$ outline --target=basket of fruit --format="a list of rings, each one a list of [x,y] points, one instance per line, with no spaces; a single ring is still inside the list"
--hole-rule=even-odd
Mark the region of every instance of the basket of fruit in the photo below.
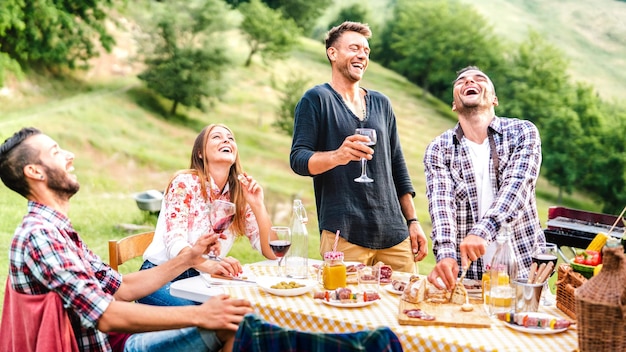
[[[576,256],[570,264],[574,271],[579,273],[588,279],[594,275],[594,271],[602,262],[601,255],[599,251],[586,249],[588,250],[581,251],[580,250]]]

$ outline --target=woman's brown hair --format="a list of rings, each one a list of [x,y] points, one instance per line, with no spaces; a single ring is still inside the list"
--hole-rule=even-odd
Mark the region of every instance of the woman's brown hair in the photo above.
[[[233,130],[222,124],[210,124],[204,128],[195,139],[191,154],[190,168],[176,172],[170,181],[167,189],[169,190],[172,180],[178,175],[184,173],[189,173],[197,175],[200,180],[201,193],[206,202],[214,200],[211,197],[211,193],[207,191],[206,186],[210,179],[210,165],[208,159],[204,157],[205,147],[208,141],[211,131],[216,127],[221,127],[227,130],[234,136]],[[247,203],[243,195],[243,191],[240,183],[238,180],[238,175],[243,173],[239,157],[239,153],[237,153],[235,161],[231,167],[229,172],[228,179],[230,197],[230,201],[236,204],[236,215],[230,230],[237,235],[241,235],[245,233],[245,216]]]

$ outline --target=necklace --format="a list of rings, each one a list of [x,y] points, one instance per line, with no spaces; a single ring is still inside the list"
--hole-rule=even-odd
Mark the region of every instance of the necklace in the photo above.
[[[362,114],[362,118],[359,119],[364,120],[366,117],[366,104],[364,102],[364,98],[361,98],[360,94],[359,97],[359,104],[361,108]]]

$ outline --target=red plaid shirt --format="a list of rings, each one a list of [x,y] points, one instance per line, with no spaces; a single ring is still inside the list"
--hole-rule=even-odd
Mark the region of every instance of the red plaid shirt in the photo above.
[[[16,291],[27,294],[42,294],[52,291],[58,292],[71,319],[80,351],[110,351],[111,347],[106,334],[97,330],[97,322],[109,305],[114,299],[112,295],[121,285],[121,275],[113,270],[88,248],[74,229],[66,216],[42,204],[28,201],[28,212],[14,234],[10,250],[10,270],[11,284]]]

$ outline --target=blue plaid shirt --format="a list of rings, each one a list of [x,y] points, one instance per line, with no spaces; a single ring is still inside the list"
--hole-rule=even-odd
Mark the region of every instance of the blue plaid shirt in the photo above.
[[[541,165],[541,143],[538,130],[530,121],[508,118],[495,117],[489,127],[495,142],[499,163],[498,174],[495,173],[491,156],[490,178],[495,197],[494,203],[479,220],[477,188],[469,150],[460,125],[441,134],[428,145],[424,158],[426,178],[426,188],[432,225],[432,233],[433,249],[437,262],[445,258],[455,258],[460,266],[460,243],[469,234],[480,236],[490,243],[495,240],[497,233],[504,222],[511,223],[513,232],[512,242],[518,262],[518,275],[522,277],[527,276],[531,261],[531,252],[536,241],[545,242],[545,238],[540,225],[536,204],[535,188]],[[467,279],[481,279],[483,266],[482,258],[473,262],[467,273]]]
[[[292,352],[330,352],[334,351],[349,352],[402,352],[403,348],[397,337],[389,327],[380,327],[376,329],[345,333],[327,333],[305,332],[281,327],[265,321],[254,314],[246,314],[236,334],[233,352],[264,352],[269,351]]]
[[[113,270],[88,248],[74,229],[67,217],[51,208],[39,203],[28,201],[28,212],[14,234],[10,249],[10,273],[11,285],[17,292],[35,295],[54,291],[58,293],[69,316],[81,351],[110,351],[111,347],[106,334],[97,330],[97,322],[109,305],[114,299],[112,295],[121,285],[121,275]]]

